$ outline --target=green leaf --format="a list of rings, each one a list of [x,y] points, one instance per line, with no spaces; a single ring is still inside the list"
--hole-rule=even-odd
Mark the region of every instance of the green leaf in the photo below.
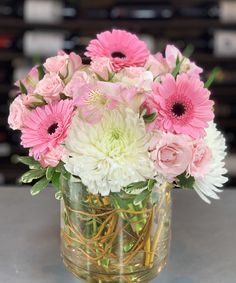
[[[51,179],[52,184],[56,190],[59,190],[60,188],[60,179],[61,173],[57,172],[54,172],[54,173]]]
[[[179,186],[179,187],[187,189],[189,189],[193,188],[194,183],[195,181],[194,177],[190,176],[187,176],[186,173],[184,173],[178,176],[177,177],[177,181],[178,179],[177,183]]]
[[[123,250],[125,253],[130,251],[134,245],[134,243],[130,242],[128,242],[124,244],[123,249]]]
[[[147,186],[149,191],[151,191],[153,188],[156,182],[157,181],[153,179],[149,179],[148,181],[148,185]]]
[[[193,54],[194,50],[194,46],[192,44],[188,44],[190,45],[187,45],[183,52],[183,56],[187,58],[188,58]]]
[[[185,58],[182,58],[182,60],[180,62],[179,57],[177,57],[176,64],[176,66],[172,73],[172,74],[174,77],[175,79],[179,73],[180,69],[181,66]]]
[[[48,179],[50,181],[52,178],[55,171],[56,170],[52,167],[47,167],[46,174],[47,181]]]
[[[33,196],[38,194],[39,193],[49,184],[49,179],[48,181],[46,177],[43,178],[33,185],[31,189],[31,195],[33,195]]]
[[[135,206],[140,205],[142,204],[143,200],[145,200],[147,196],[148,196],[150,192],[147,190],[144,191],[135,197],[133,203]]]
[[[147,181],[138,181],[140,182],[135,182],[128,185],[127,188],[130,189],[139,189],[143,188],[147,186]]]
[[[37,67],[39,80],[42,80],[45,74],[45,72],[43,66],[44,65],[40,65]]]
[[[12,161],[15,163],[20,162],[24,164],[29,166],[31,170],[32,169],[37,169],[41,168],[41,167],[38,161],[36,161],[33,157],[25,156],[21,156],[15,155],[12,157]]]
[[[20,85],[19,85],[21,93],[23,94],[27,94],[28,92],[25,86],[22,82],[23,81],[20,81]]]
[[[219,67],[217,67],[213,69],[210,75],[205,83],[205,88],[209,88],[211,86],[215,79],[217,75],[221,70]]]
[[[34,179],[38,179],[45,175],[46,170],[44,169],[34,169],[30,170],[23,174],[20,179],[20,182],[27,183],[31,183]]]
[[[59,200],[63,199],[63,195],[62,191],[58,191],[55,193],[55,197],[58,201]]]
[[[149,123],[153,122],[156,118],[157,117],[157,113],[155,112],[152,113],[147,115],[144,115],[143,117],[144,121]]]

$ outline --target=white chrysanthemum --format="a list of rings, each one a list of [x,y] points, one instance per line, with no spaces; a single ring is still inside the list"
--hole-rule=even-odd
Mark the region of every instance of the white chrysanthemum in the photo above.
[[[210,166],[209,171],[204,177],[195,178],[194,188],[201,198],[208,203],[210,203],[208,197],[215,199],[220,199],[216,193],[223,191],[219,189],[217,189],[222,187],[224,183],[228,180],[226,176],[222,176],[227,173],[227,171],[224,166],[225,166],[224,159],[226,155],[226,147],[225,140],[221,132],[216,129],[216,125],[212,122],[211,122],[206,130],[207,134],[205,140],[212,152],[212,157],[213,155],[212,161],[209,166]]]
[[[124,187],[133,182],[141,181],[154,177],[153,168],[153,164],[149,157],[148,148],[148,137],[145,128],[144,120],[130,109],[117,109],[115,110],[109,110],[105,112],[100,122],[93,125],[82,121],[75,115],[65,143],[67,150],[67,156],[64,157],[65,167],[72,174],[80,177],[82,181],[88,188],[90,192],[95,194],[99,192],[103,195],[107,195],[111,192],[118,192]]]

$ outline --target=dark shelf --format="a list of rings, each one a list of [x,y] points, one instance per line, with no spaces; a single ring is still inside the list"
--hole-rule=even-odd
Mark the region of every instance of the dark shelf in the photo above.
[[[138,32],[148,30],[153,32],[158,31],[165,29],[186,29],[186,27],[191,27],[191,29],[207,29],[209,28],[236,29],[236,23],[232,24],[227,24],[223,23],[216,19],[184,19],[174,18],[167,20],[143,20],[139,19],[135,20],[107,19],[86,19],[66,20],[60,24],[53,25],[43,24],[33,24],[25,23],[24,20],[15,18],[2,18],[0,21],[0,30],[11,29],[23,30],[34,29],[49,29],[78,31],[84,29],[94,31],[102,30],[106,30],[112,27],[117,27],[135,30],[140,31]]]

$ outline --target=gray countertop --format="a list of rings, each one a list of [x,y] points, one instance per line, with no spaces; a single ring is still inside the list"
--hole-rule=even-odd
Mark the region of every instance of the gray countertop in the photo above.
[[[158,283],[236,283],[236,190],[227,190],[221,196],[221,201],[215,201],[210,206],[201,201],[193,191],[173,191],[173,221],[171,254],[168,265],[158,278],[152,281]],[[55,200],[51,189],[46,190],[38,196],[30,197],[29,188],[23,187],[0,187],[0,283],[76,283],[80,282],[65,271],[60,258],[59,229],[59,202]]]

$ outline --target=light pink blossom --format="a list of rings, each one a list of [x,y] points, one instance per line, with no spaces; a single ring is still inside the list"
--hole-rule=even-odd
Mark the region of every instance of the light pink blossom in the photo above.
[[[167,179],[171,181],[177,176],[183,173],[187,168],[191,161],[192,153],[192,146],[190,138],[184,135],[176,135],[169,133],[162,133],[153,138],[150,147],[150,154],[156,168],[156,171],[164,175]]]
[[[115,109],[120,101],[120,86],[117,84],[106,82],[99,81],[92,84],[87,84],[78,89],[79,96],[75,97],[74,102],[80,114],[83,119],[90,123],[95,123],[99,122],[103,114],[106,109]]]
[[[203,140],[197,140],[193,142],[193,150],[191,163],[189,164],[187,172],[192,176],[197,177],[204,177],[204,176],[210,169],[210,163],[212,159],[212,153],[210,149]]]
[[[202,68],[198,67],[195,63],[190,61],[188,58],[184,57],[178,48],[177,48],[173,45],[167,45],[165,52],[165,59],[171,71],[171,72],[175,69],[176,65],[177,58],[182,62],[180,66],[180,70],[179,73],[186,73],[190,76],[194,76],[199,77],[199,75],[203,72]]]
[[[108,81],[112,75],[113,73],[112,69],[112,65],[110,59],[106,57],[97,57],[96,59],[95,57],[91,63],[91,70],[100,78],[105,81]]]
[[[21,130],[24,125],[24,122],[26,117],[29,113],[30,112],[23,103],[22,95],[18,95],[11,104],[10,107],[9,113],[8,122],[10,126],[13,130]]]
[[[57,74],[67,81],[68,82],[76,70],[77,71],[80,67],[82,63],[81,57],[73,52],[69,54],[67,54],[63,51],[59,51],[57,56],[52,57],[48,58],[44,64],[44,66],[47,72]]]
[[[64,84],[59,75],[52,73],[50,74],[45,74],[44,78],[43,79],[39,81],[35,90],[34,93],[41,95],[47,103],[49,103],[53,101],[58,101],[60,98],[60,93],[62,93],[64,88]]]
[[[26,77],[21,80],[19,80],[14,84],[18,87],[20,87],[20,81],[23,84],[26,89],[28,93],[33,93],[39,80],[39,73],[37,67],[33,67],[30,71]]]
[[[155,80],[160,80],[163,75],[167,75],[166,74],[171,72],[172,71],[167,63],[166,59],[165,59],[161,53],[158,53],[154,55],[149,55],[149,57],[145,65],[145,68],[153,74]]]
[[[89,83],[90,82],[90,78],[85,71],[76,71],[71,80],[68,82],[63,91],[64,94],[69,97],[74,98],[79,94],[78,90],[84,85]]]

